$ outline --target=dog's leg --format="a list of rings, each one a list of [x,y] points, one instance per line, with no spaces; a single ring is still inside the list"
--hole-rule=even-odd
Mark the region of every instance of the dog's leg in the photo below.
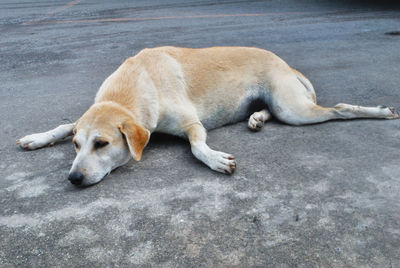
[[[313,124],[335,119],[353,119],[357,118],[396,119],[400,117],[399,115],[393,107],[380,106],[374,107],[370,107],[358,106],[340,103],[332,108],[328,108],[317,105],[313,103],[308,103],[295,108],[291,107],[288,109],[283,105],[273,108],[274,114],[282,121],[289,124],[296,125]]]
[[[206,144],[206,140],[207,136],[206,130],[199,122],[188,127],[185,132],[189,139],[191,145],[191,149],[194,156],[212,169],[220,172],[228,174],[232,174],[236,166],[234,158],[232,155],[226,153],[213,150]]]
[[[54,144],[55,142],[60,140],[68,136],[73,135],[73,131],[74,125],[72,122],[71,124],[67,124],[61,125],[56,128],[46,132],[28,135],[20,139],[15,143],[19,144],[22,148],[32,150],[40,148],[45,146]]]
[[[258,112],[253,113],[250,117],[248,121],[248,127],[252,130],[257,131],[261,130],[264,125],[265,122],[271,118],[271,114],[265,109]]]
[[[374,107],[368,107],[345,104],[341,103],[331,108],[322,107],[316,104],[313,98],[310,98],[307,88],[295,77],[286,75],[281,78],[276,80],[277,82],[272,84],[273,90],[272,98],[270,104],[269,110],[280,120],[286,123],[294,125],[313,124],[335,119],[373,118],[388,119],[395,119],[400,117],[399,115],[393,107],[380,106]]]
[[[338,104],[333,107],[334,119],[341,119],[364,118],[371,118],[392,119],[396,119],[400,117],[398,113],[394,107],[389,107],[381,105],[376,107],[370,107],[358,106],[341,103]]]

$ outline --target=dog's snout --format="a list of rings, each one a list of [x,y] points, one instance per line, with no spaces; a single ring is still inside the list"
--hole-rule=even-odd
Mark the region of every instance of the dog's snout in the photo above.
[[[80,172],[72,172],[71,174],[70,172],[68,179],[72,184],[77,185],[81,185],[84,178],[84,175]]]

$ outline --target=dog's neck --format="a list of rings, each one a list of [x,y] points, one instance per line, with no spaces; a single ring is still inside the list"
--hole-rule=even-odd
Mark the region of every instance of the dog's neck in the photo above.
[[[147,111],[149,112],[147,113],[143,111],[143,107],[136,107],[132,105],[127,104],[114,101],[100,101],[95,103],[95,105],[105,105],[111,107],[120,111],[128,116],[136,123],[152,132],[155,128],[156,124],[157,124],[155,119],[151,120],[152,118],[146,115],[149,113],[150,115],[151,111]],[[140,109],[140,111],[137,110]]]

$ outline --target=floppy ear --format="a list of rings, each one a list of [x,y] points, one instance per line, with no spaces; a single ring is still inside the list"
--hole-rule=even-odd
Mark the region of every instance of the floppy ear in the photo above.
[[[150,131],[134,123],[132,120],[129,119],[120,125],[118,127],[121,133],[125,136],[128,146],[133,158],[138,162],[141,158],[143,149],[144,149],[148,142],[150,137]]]

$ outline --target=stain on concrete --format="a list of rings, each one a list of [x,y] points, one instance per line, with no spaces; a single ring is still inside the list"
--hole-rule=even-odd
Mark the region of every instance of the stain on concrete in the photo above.
[[[100,240],[100,234],[97,234],[86,226],[82,225],[76,225],[78,226],[74,226],[74,229],[67,233],[58,241],[58,245],[62,247],[69,247],[73,246],[77,244],[85,244],[90,245]]]
[[[219,214],[227,208],[228,199],[225,195],[229,190],[229,186],[216,181],[214,182],[206,182],[199,180],[194,180],[196,181],[184,183],[176,187],[158,189],[153,191],[146,191],[140,192],[132,190],[133,196],[126,200],[124,197],[118,199],[108,198],[100,198],[90,203],[84,204],[73,204],[69,206],[65,206],[57,210],[51,211],[44,214],[38,213],[30,215],[25,215],[0,216],[0,225],[5,225],[9,227],[18,227],[26,225],[32,228],[40,228],[41,225],[56,221],[62,221],[66,219],[73,219],[90,218],[102,213],[109,208],[117,209],[123,211],[131,208],[144,209],[153,217],[167,215],[169,214],[170,208],[177,199],[184,203],[188,199],[193,199],[195,200],[188,209],[193,212],[196,212],[199,216],[203,215],[216,220]],[[33,193],[26,188],[26,184],[19,194],[25,196]],[[8,190],[17,190],[21,185],[15,185],[6,189]],[[37,192],[33,191],[35,193],[31,196],[36,196]],[[41,178],[41,183],[45,178]],[[10,176],[15,177],[16,175]]]
[[[131,249],[130,259],[130,263],[135,264],[140,264],[147,263],[151,258],[154,251],[154,247],[152,242],[151,241],[147,241],[147,242],[139,244],[139,245]]]
[[[24,176],[20,177],[21,173],[16,175],[12,175],[10,176],[15,176],[21,178],[17,180],[19,181],[18,182],[14,181],[13,185],[6,188],[4,189],[7,191],[12,192],[16,192],[17,196],[20,198],[29,198],[38,196],[43,194],[47,191],[46,190],[50,188],[48,184],[46,182],[46,177],[38,177],[32,178],[29,180],[22,180],[22,178],[26,178],[26,176]]]

